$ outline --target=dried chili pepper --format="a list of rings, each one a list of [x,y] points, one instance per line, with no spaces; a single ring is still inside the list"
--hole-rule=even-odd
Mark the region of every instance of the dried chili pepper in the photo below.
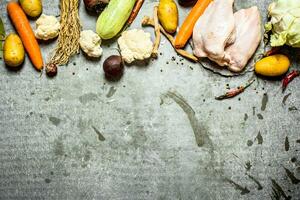
[[[216,97],[214,98],[217,100],[222,100],[235,97],[236,96],[240,94],[245,91],[245,89],[252,85],[252,84],[255,80],[253,79],[244,86],[240,86],[234,89],[230,90],[223,95]]]
[[[281,47],[272,47],[272,48],[264,53],[264,56],[267,57],[278,53],[281,49]]]
[[[293,71],[284,77],[282,83],[282,91],[284,92],[287,87],[292,80],[296,77],[300,75],[300,72],[297,70],[293,70]]]

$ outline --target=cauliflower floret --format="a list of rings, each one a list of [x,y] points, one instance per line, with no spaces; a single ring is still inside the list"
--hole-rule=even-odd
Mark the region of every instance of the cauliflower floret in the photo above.
[[[58,36],[60,28],[60,24],[56,17],[54,16],[50,16],[42,14],[38,20],[36,22],[36,27],[35,34],[36,38],[43,40],[47,40],[52,39]]]
[[[150,58],[153,48],[153,41],[152,43],[150,33],[147,33],[140,29],[132,29],[134,30],[125,31],[123,32],[121,37],[118,39],[118,43],[120,48],[123,59],[128,63],[131,63],[136,60],[144,60],[148,58]]]
[[[80,46],[83,51],[90,57],[94,57],[96,58],[101,56],[103,51],[101,47],[100,48],[101,43],[101,39],[97,34],[90,30],[85,30],[81,32],[80,37]]]

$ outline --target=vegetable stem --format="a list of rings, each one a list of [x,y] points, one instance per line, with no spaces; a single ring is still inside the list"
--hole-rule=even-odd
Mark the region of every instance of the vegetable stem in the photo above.
[[[196,57],[192,54],[184,50],[180,49],[176,49],[174,46],[174,40],[173,36],[168,33],[164,30],[162,26],[159,25],[160,30],[167,38],[170,42],[173,47],[178,54],[185,58],[189,59],[189,60],[194,62],[198,62],[198,58]],[[145,16],[142,21],[142,25],[145,26],[150,26],[154,27],[154,20],[147,16]]]
[[[154,21],[155,37],[155,41],[154,46],[152,52],[152,56],[153,58],[157,58],[158,56],[158,50],[160,43],[161,38],[160,27],[158,19],[158,6],[155,6],[154,9]]]

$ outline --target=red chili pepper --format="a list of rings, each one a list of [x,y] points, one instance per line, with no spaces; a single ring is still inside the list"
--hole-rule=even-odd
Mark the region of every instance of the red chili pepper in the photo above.
[[[237,88],[230,90],[223,95],[216,97],[214,98],[217,100],[222,100],[235,97],[236,96],[240,94],[245,91],[245,89],[249,87],[255,80],[253,80],[251,81],[244,86],[240,86]]]
[[[272,47],[271,49],[264,53],[264,55],[265,57],[273,55],[279,52],[280,49],[281,51],[281,47]]]
[[[282,82],[282,87],[283,93],[287,87],[292,80],[296,77],[300,75],[300,72],[298,70],[294,70],[285,77],[284,78]]]

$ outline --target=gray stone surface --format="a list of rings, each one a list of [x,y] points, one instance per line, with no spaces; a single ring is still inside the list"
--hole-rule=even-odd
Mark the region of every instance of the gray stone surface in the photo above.
[[[73,57],[69,65],[60,67],[58,76],[53,79],[42,76],[33,69],[27,57],[23,68],[16,72],[8,70],[1,59],[0,76],[0,199],[188,199],[243,199],[248,200],[271,199],[272,189],[272,179],[281,186],[284,192],[295,199],[300,199],[299,186],[288,177],[285,168],[289,169],[300,180],[299,154],[300,104],[299,78],[295,80],[283,95],[280,90],[281,84],[279,80],[267,80],[258,78],[251,88],[237,98],[220,102],[213,99],[225,91],[227,83],[231,87],[236,87],[248,80],[252,74],[234,78],[225,78],[205,70],[199,65],[180,60],[170,47],[169,43],[163,38],[160,50],[162,54],[158,60],[151,60],[148,65],[127,67],[124,77],[117,83],[109,83],[103,78],[102,61],[111,54],[116,54],[116,43],[105,43],[104,54],[100,61],[89,61],[82,54]],[[84,29],[95,29],[96,18],[87,15],[81,3],[80,14]],[[44,13],[55,15],[59,14],[58,1],[44,0]],[[266,14],[265,7],[269,1],[250,1],[236,0],[236,7],[245,7],[253,5],[262,5],[262,17]],[[140,27],[140,22],[143,15],[152,13],[152,6],[158,2],[147,0],[133,27]],[[5,8],[7,0],[0,2],[0,14],[5,23],[7,32],[14,31],[7,16]],[[171,90],[185,99],[191,107],[184,106],[180,107],[175,101],[164,94]],[[204,146],[198,147],[194,136],[194,131],[205,134]],[[55,42],[41,45],[45,61]],[[181,19],[188,13],[188,9],[180,9]],[[262,102],[265,93],[269,99],[265,107]],[[299,64],[299,54],[294,60],[295,66]],[[285,146],[287,136],[289,141],[289,150]],[[144,30],[154,33],[152,27]],[[291,93],[283,104],[284,96]],[[196,121],[198,129],[192,128]],[[176,61],[172,61],[171,56],[176,56]],[[262,189],[253,179],[261,183]]]

